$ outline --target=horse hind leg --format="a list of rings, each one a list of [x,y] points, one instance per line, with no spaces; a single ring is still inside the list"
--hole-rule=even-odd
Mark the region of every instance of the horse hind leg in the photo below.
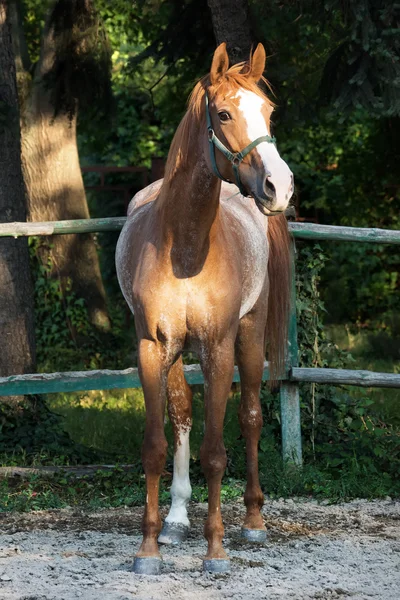
[[[189,532],[190,524],[187,514],[187,505],[191,496],[191,488],[189,476],[189,467],[190,453],[189,438],[192,421],[192,392],[184,376],[182,360],[181,356],[170,369],[167,386],[168,408],[169,417],[173,427],[174,439],[174,456],[173,479],[171,489],[171,507],[158,540],[162,544],[172,544],[177,545],[186,540]]]
[[[241,383],[241,398],[239,410],[239,419],[241,432],[246,441],[247,479],[244,501],[246,506],[246,515],[242,529],[242,536],[245,540],[253,542],[263,542],[266,538],[266,528],[261,514],[264,498],[259,482],[258,457],[258,445],[261,433],[263,421],[259,394],[261,385],[265,352],[264,326],[254,313],[246,316],[241,321],[236,342],[236,358],[239,370]],[[262,313],[258,313],[260,317]]]

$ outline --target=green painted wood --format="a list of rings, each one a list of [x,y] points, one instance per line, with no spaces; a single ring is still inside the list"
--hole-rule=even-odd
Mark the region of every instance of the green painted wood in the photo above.
[[[111,217],[107,218],[31,223],[12,222],[12,223],[0,223],[0,237],[11,237],[45,235],[53,235],[75,233],[88,233],[110,231],[120,231],[127,217]],[[289,228],[294,237],[299,239],[345,241],[351,241],[400,244],[400,231],[371,228],[357,228],[290,222]]]
[[[115,389],[137,388],[141,387],[137,368],[131,368],[122,371],[102,370],[74,372],[66,372],[46,374],[35,374],[17,375],[0,378],[0,396],[43,394],[52,393]],[[184,365],[185,376],[189,384],[203,384],[204,380],[200,365]],[[263,380],[269,380],[269,372],[268,363],[264,363]],[[240,382],[238,370],[236,366],[233,381]],[[288,378],[289,370],[282,376]]]
[[[364,370],[354,370],[323,368],[302,368],[296,367],[292,369],[289,377],[292,382],[306,382],[336,385],[349,385],[363,387],[400,388],[400,374],[386,373],[381,373]]]
[[[302,451],[301,428],[300,409],[299,386],[296,382],[282,381],[280,388],[281,430],[282,434],[282,452],[284,460],[292,463],[298,466],[302,466]],[[298,365],[298,344],[297,333],[296,300],[295,265],[295,258],[296,250],[294,241],[291,242],[291,283],[290,306],[288,337],[287,364],[293,368]]]
[[[32,374],[4,377],[0,378],[0,396],[19,395],[27,395],[47,393],[71,392],[95,390],[137,388],[141,387],[136,368],[122,371],[103,370],[78,372],[67,372],[47,374]],[[295,390],[288,383],[297,386],[299,382],[310,382],[335,385],[348,385],[366,387],[400,388],[400,374],[380,373],[362,370],[349,370],[322,368],[307,368],[293,367],[290,371],[284,374],[281,386],[288,390],[288,398],[283,400],[290,404]],[[191,385],[205,383],[199,365],[185,365],[185,377]],[[263,381],[269,381],[268,363],[265,363]],[[233,381],[239,382],[240,378],[236,366]],[[289,439],[289,432],[285,436]]]
[[[362,242],[400,244],[400,231],[374,228],[363,228],[347,227],[291,222],[288,227],[295,238],[307,240],[321,240],[344,241],[349,241]]]
[[[52,235],[78,233],[90,233],[112,231],[120,231],[126,221],[126,217],[116,217],[112,218],[106,218],[88,219],[59,221],[22,223],[22,222],[0,223],[0,237],[12,237],[46,235]]]

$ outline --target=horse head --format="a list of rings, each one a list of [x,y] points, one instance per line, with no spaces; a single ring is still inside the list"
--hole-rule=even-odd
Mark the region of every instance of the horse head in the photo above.
[[[208,135],[207,163],[217,176],[224,180],[236,182],[243,195],[253,197],[260,211],[264,214],[270,216],[280,213],[286,209],[293,192],[293,174],[284,160],[280,157],[270,130],[270,122],[273,105],[257,84],[263,79],[266,57],[264,47],[259,43],[248,63],[241,63],[230,68],[225,42],[215,50],[209,77],[203,83],[205,90],[205,105]]]

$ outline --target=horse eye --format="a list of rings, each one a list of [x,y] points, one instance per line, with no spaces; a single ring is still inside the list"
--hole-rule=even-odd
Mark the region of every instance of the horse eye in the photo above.
[[[222,111],[218,113],[218,114],[220,121],[225,122],[232,119],[229,113],[225,111]]]

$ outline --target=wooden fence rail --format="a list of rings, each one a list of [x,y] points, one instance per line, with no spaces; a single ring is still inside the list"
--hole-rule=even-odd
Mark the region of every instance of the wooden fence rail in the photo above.
[[[400,388],[400,375],[366,371],[323,368],[299,368],[297,361],[297,334],[294,273],[293,269],[291,309],[289,331],[288,366],[282,380],[280,392],[282,431],[282,449],[284,458],[298,464],[302,461],[299,389],[299,382],[327,383],[333,385],[352,385],[366,387],[387,387]],[[133,368],[122,371],[100,370],[95,371],[17,375],[0,378],[0,396],[96,390],[107,389],[141,387],[137,369]],[[95,233],[121,230],[127,218],[118,217],[97,219],[34,223],[0,223],[0,237],[11,237],[81,233]],[[321,240],[400,244],[400,231],[376,229],[329,226],[295,222],[288,225],[294,238],[306,240]],[[190,384],[204,383],[199,365],[185,365],[185,376]],[[268,362],[264,366],[263,380],[269,380]],[[239,381],[239,375],[236,367],[233,381]],[[294,262],[294,243],[292,249],[292,257]]]
[[[66,392],[80,392],[94,390],[137,388],[141,386],[137,368],[129,368],[124,370],[99,370],[50,373],[38,373],[0,377],[0,396],[27,395]],[[323,368],[307,368],[293,367],[281,376],[281,380],[296,383],[306,382],[313,383],[367,387],[400,388],[400,374],[381,373],[364,370],[354,370]],[[203,384],[204,380],[200,364],[184,365],[185,378],[190,385]],[[268,362],[264,362],[263,381],[269,381],[269,371]],[[233,381],[238,383],[240,379],[237,367],[235,367]]]
[[[53,235],[77,233],[91,233],[113,231],[121,231],[127,217],[111,217],[82,220],[72,220],[44,222],[39,223],[13,222],[0,224],[0,237],[12,237],[44,235]],[[311,240],[349,241],[387,244],[400,244],[400,231],[374,228],[359,228],[323,225],[305,223],[289,222],[289,228],[294,238],[298,239]]]

